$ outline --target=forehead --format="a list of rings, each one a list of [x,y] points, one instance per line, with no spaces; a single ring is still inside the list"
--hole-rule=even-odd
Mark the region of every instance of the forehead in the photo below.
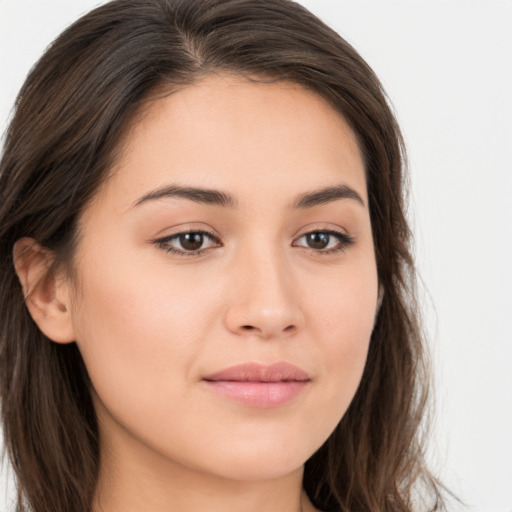
[[[144,192],[171,183],[227,190],[238,196],[254,196],[258,190],[268,198],[276,194],[284,200],[283,192],[288,192],[290,197],[309,189],[345,183],[357,189],[362,197],[366,197],[366,189],[364,165],[355,135],[340,114],[326,101],[317,94],[297,84],[286,82],[269,83],[253,82],[240,77],[222,75],[209,77],[150,102],[137,118],[126,134],[121,152],[103,192],[116,201],[118,210],[128,208]]]

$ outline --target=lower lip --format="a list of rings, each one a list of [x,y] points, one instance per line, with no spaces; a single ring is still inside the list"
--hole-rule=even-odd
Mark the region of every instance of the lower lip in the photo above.
[[[269,408],[283,405],[291,401],[304,391],[310,381],[289,381],[267,382],[239,381],[204,381],[209,388],[220,394],[249,406],[264,408]]]

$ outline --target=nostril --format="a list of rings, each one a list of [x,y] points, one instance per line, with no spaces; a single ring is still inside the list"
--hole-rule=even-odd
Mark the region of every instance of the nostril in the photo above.
[[[250,325],[242,325],[240,328],[241,330],[246,332],[259,331],[261,330],[262,333],[264,333],[264,330],[262,330],[254,326]],[[295,331],[296,327],[295,325],[291,324],[290,324],[281,331],[285,333],[290,333]]]

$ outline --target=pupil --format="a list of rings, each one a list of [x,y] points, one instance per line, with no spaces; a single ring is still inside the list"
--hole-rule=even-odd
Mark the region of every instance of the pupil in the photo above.
[[[181,235],[180,236],[180,243],[183,249],[192,251],[200,249],[203,243],[203,235],[200,233],[186,233]]]
[[[329,242],[329,235],[325,233],[311,233],[307,235],[307,239],[308,245],[312,248],[318,249],[322,249],[328,246]]]

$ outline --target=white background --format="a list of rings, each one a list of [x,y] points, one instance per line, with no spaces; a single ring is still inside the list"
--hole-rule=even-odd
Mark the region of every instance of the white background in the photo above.
[[[512,0],[421,1],[301,0],[308,7],[352,43],[380,76],[395,108],[408,144],[412,180],[411,221],[415,230],[419,271],[424,283],[424,312],[436,368],[437,394],[436,430],[430,455],[443,481],[465,501],[470,512],[512,512],[512,337],[510,328],[512,280],[512,21]],[[98,0],[0,0],[0,129],[3,133],[15,96],[32,64],[56,35],[75,18],[97,4]],[[8,510],[8,480],[4,470],[0,492],[0,511]]]

